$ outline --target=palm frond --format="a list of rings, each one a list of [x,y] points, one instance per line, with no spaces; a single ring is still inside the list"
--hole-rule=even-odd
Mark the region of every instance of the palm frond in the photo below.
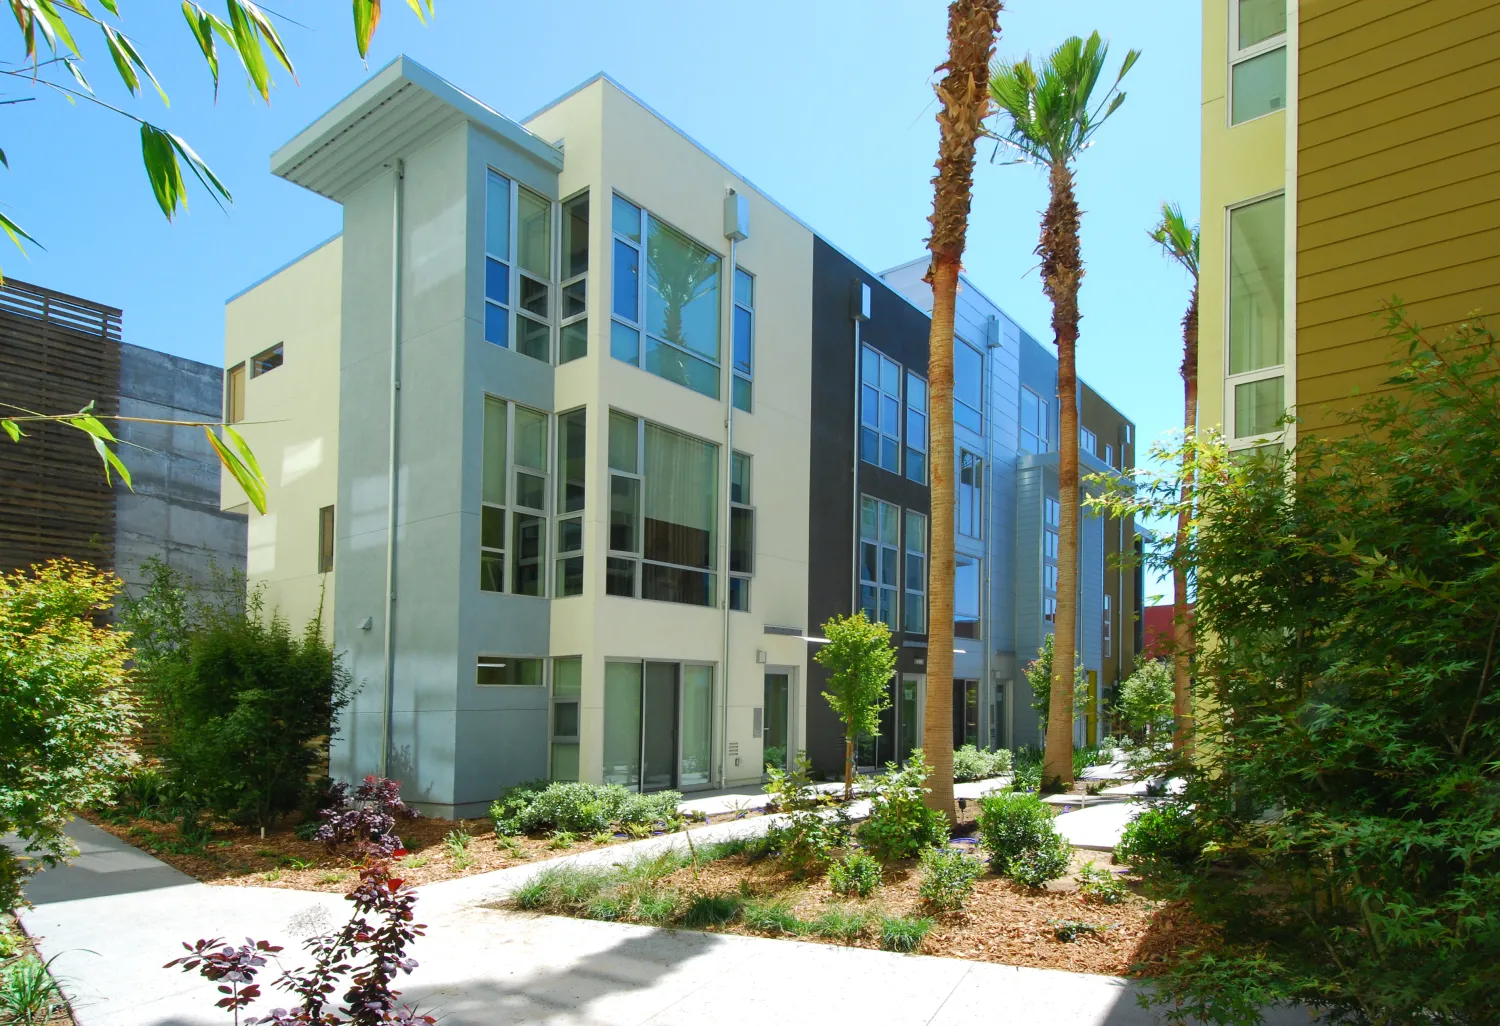
[[[1161,219],[1155,227],[1148,231],[1148,236],[1163,250],[1164,254],[1184,267],[1196,282],[1199,275],[1200,227],[1196,224],[1189,226],[1179,204],[1162,202]]]

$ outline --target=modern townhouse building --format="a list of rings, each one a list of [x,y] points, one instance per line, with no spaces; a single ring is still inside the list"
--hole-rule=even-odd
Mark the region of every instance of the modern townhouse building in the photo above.
[[[438,815],[479,815],[503,786],[537,776],[688,790],[759,781],[765,764],[807,749],[820,769],[836,773],[843,751],[813,656],[826,618],[861,607],[891,624],[901,653],[888,722],[863,754],[870,765],[903,756],[921,738],[929,501],[926,384],[928,318],[917,301],[863,268],[602,74],[527,119],[512,121],[403,57],[380,72],[273,156],[272,172],[343,205],[342,232],[226,304],[226,405],[267,468],[270,512],[251,516],[249,572],[282,611],[330,609],[334,640],[362,687],[333,747],[333,773],[400,776],[411,798]],[[954,736],[996,745],[1034,737],[997,712],[990,673],[1013,668],[982,657],[984,606],[975,596],[959,625],[974,642]],[[1012,564],[1011,536],[1000,529],[972,536],[972,587]],[[1013,388],[990,438],[1013,416],[1020,394]],[[1018,332],[1005,358],[1020,366]],[[981,394],[997,380],[981,365]],[[226,480],[226,507],[242,501]],[[982,454],[983,419],[971,447]]]
[[[1202,221],[1200,367],[1201,425],[1223,428],[1234,448],[1294,441],[1297,431],[1339,431],[1339,413],[1383,386],[1395,350],[1379,314],[1382,302],[1399,297],[1410,317],[1437,336],[1479,311],[1493,318],[1500,309],[1500,69],[1500,3],[1486,0],[1207,0],[1203,4]],[[1280,421],[1289,410],[1297,419],[1283,437]]]

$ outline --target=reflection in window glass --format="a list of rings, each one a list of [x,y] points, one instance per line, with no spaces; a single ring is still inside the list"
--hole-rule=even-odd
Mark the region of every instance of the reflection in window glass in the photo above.
[[[1028,388],[1023,386],[1021,390],[1020,419],[1020,451],[1036,454],[1047,452],[1049,447],[1049,406],[1046,400],[1041,398]]]
[[[649,334],[717,361],[719,356],[719,256],[652,218],[648,221],[646,330]]]
[[[1284,361],[1284,291],[1285,197],[1278,196],[1231,210],[1229,232],[1229,373],[1236,374],[1279,365]]]
[[[1234,0],[1237,4],[1238,22],[1237,48],[1242,50],[1285,32],[1287,23],[1286,0]]]
[[[518,191],[517,209],[518,213],[518,261],[521,268],[545,280],[551,280],[551,210],[549,201],[524,188]]]
[[[861,606],[869,619],[883,621],[894,630],[898,629],[896,618],[896,603],[898,568],[899,523],[900,507],[866,496],[861,496],[860,586]]]
[[[980,584],[979,563],[977,559],[959,554],[955,558],[954,610],[954,633],[956,637],[978,638],[978,624],[980,616]]]
[[[928,444],[927,435],[928,418],[927,413],[928,383],[916,374],[907,372],[906,440],[906,473],[908,478],[920,484],[925,484],[927,479],[926,465]]]
[[[864,346],[861,358],[861,434],[860,443],[861,459],[894,473],[900,473],[900,396],[901,374],[899,365],[872,347]]]
[[[905,514],[905,588],[903,612],[903,629],[908,632],[921,633],[926,632],[926,584],[927,518],[918,512],[907,510]]]
[[[957,484],[958,512],[956,528],[959,534],[976,538],[982,537],[982,461],[978,456],[966,450],[960,450],[958,479]]]
[[[1285,412],[1284,389],[1284,378],[1280,375],[1273,377],[1236,385],[1234,390],[1235,398],[1235,409],[1234,420],[1236,437],[1247,437],[1275,432],[1280,429],[1279,422]]]
[[[959,339],[955,339],[954,352],[954,421],[958,424],[976,432],[982,431],[982,414],[984,387],[984,359],[980,351]]]

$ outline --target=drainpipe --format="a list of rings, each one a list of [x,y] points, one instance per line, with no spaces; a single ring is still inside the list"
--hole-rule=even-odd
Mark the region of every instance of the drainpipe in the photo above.
[[[735,283],[738,242],[748,238],[749,226],[748,201],[732,188],[727,190],[724,200],[724,233],[729,242],[727,272],[723,280],[728,345],[721,363],[721,385],[725,414],[725,439],[720,523],[721,537],[720,591],[723,617],[722,626],[721,736],[719,770],[719,787],[727,787],[727,765],[731,640],[730,567],[731,537],[731,490],[734,444],[733,364],[734,360]]]
[[[380,776],[387,777],[389,773],[394,692],[394,642],[396,533],[397,528],[400,359],[402,225],[403,219],[404,161],[397,159],[393,166],[393,206],[391,286],[391,351],[389,409],[387,527],[385,562],[384,675]]]

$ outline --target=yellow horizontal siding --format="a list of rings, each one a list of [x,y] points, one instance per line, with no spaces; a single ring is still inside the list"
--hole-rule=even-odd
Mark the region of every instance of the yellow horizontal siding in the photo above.
[[[1466,203],[1455,209],[1370,231],[1359,232],[1317,247],[1299,240],[1299,295],[1310,300],[1346,290],[1339,283],[1343,272],[1353,275],[1352,288],[1399,280],[1421,267],[1443,267],[1469,261],[1474,244],[1484,241],[1471,238],[1475,234],[1500,232],[1500,200],[1483,203]],[[1376,207],[1362,213],[1388,222],[1412,215],[1415,211],[1399,206],[1391,211]],[[1500,175],[1491,175],[1480,181],[1489,191],[1500,192]],[[1358,249],[1345,243],[1352,239],[1359,239]],[[1343,219],[1347,229],[1358,218]],[[1418,207],[1416,200],[1408,206]]]
[[[1299,67],[1299,99],[1353,83],[1361,83],[1378,92],[1386,90],[1381,78],[1406,64],[1440,53],[1471,39],[1500,31],[1500,12],[1467,0],[1362,0],[1331,17],[1304,17],[1301,23],[1302,36],[1301,63]],[[1309,52],[1309,43],[1315,40],[1322,52]]]

